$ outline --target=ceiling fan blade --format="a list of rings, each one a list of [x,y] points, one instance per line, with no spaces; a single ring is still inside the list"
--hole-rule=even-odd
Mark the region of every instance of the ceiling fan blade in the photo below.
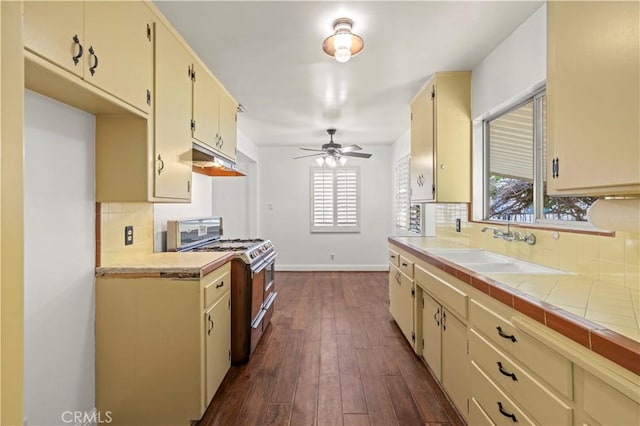
[[[373,155],[368,153],[350,152],[343,152],[342,156],[354,157],[365,158],[369,158]]]
[[[341,151],[344,153],[349,152],[362,150],[362,148],[360,146],[356,145],[349,145],[341,148]]]
[[[321,149],[313,149],[300,147],[299,149],[308,151],[312,151],[323,152],[325,151]]]
[[[323,152],[319,152],[321,153],[318,153],[306,155],[295,157],[292,159],[297,159],[311,157],[323,155],[325,154]]]

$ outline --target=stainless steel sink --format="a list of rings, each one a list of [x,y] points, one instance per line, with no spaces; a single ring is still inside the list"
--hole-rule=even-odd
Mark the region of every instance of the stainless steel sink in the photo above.
[[[528,262],[495,253],[481,249],[438,249],[429,251],[430,253],[461,266],[472,271],[482,273],[501,273],[540,274],[567,274],[567,272]]]

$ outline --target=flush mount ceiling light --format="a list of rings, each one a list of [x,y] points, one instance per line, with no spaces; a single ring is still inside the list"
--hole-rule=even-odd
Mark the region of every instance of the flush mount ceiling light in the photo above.
[[[364,46],[364,41],[360,36],[351,32],[353,24],[352,20],[348,18],[338,18],[333,23],[334,34],[324,40],[322,47],[324,52],[328,55],[333,57],[339,62],[347,62],[351,57],[356,55],[361,52]]]

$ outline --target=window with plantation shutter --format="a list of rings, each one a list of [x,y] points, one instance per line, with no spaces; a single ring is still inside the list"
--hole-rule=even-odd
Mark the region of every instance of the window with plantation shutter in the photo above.
[[[311,214],[311,232],[359,232],[360,228],[359,218],[360,214],[360,181],[359,168],[353,167],[325,168],[319,167],[312,167],[310,172]]]
[[[407,231],[409,227],[410,199],[410,156],[405,156],[396,163],[396,229]]]

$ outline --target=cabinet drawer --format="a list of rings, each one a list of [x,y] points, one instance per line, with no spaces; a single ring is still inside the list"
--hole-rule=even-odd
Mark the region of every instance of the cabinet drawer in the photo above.
[[[414,278],[414,264],[403,256],[399,256],[399,264],[398,266],[401,271],[410,278]]]
[[[400,258],[399,254],[396,251],[389,249],[388,253],[389,259],[390,264],[391,264],[397,267],[399,266]]]
[[[511,323],[480,303],[473,298],[469,304],[469,319],[471,325],[482,332],[501,348],[510,353],[514,353],[516,344],[520,341],[520,332]]]
[[[543,380],[548,383],[563,396],[573,401],[573,371],[571,362],[553,350],[513,326],[511,323],[474,299],[469,302],[469,318],[471,326],[485,336],[499,348],[512,355],[522,365],[526,366]]]
[[[469,403],[469,425],[477,426],[495,426],[495,425],[481,407],[475,398],[470,398]]]
[[[467,295],[440,278],[432,274],[419,266],[415,265],[415,282],[425,290],[434,296],[438,301],[446,306],[460,318],[467,319]]]
[[[636,425],[640,424],[640,406],[635,402],[594,376],[585,372],[584,379],[584,411],[603,425]]]
[[[469,368],[471,387],[471,397],[477,401],[482,409],[490,418],[493,423],[497,425],[511,426],[515,423],[533,425],[533,421],[527,417],[519,407],[503,393],[477,365],[473,360]]]
[[[225,292],[230,290],[231,283],[230,274],[230,263],[227,263],[214,271],[203,278],[204,296],[204,308],[206,308],[214,302]]]
[[[572,425],[572,409],[551,393],[547,388],[525,372],[519,364],[503,354],[488,341],[481,336],[472,328],[469,333],[469,347],[471,359],[475,361],[493,381],[503,389],[516,401],[523,405],[527,410],[540,424],[567,425]]]

